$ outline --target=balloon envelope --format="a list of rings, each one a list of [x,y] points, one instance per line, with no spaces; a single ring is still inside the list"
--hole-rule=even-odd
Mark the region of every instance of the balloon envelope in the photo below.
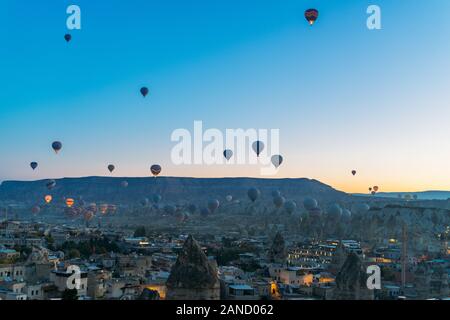
[[[160,165],[155,165],[157,164],[153,165],[152,165],[150,169],[152,174],[156,177],[158,175],[159,175],[162,169]]]
[[[260,195],[260,191],[256,188],[251,188],[250,190],[249,188],[247,195],[248,193],[248,196],[252,202],[255,202],[258,198]]]
[[[230,160],[230,159],[233,155],[233,151],[229,149],[227,149],[223,151],[223,154],[226,159],[226,160]]]
[[[121,186],[125,188],[129,186],[127,185],[129,185],[127,181],[122,181],[121,184]]]
[[[67,198],[65,202],[67,206],[67,207],[71,208],[74,204],[75,200],[74,202],[74,199],[70,198]]]
[[[305,209],[309,211],[315,209],[318,205],[317,200],[313,198],[305,198],[303,202]]]
[[[50,195],[46,195],[44,198],[45,201],[48,205],[52,200],[52,196]]]
[[[278,208],[280,208],[284,205],[285,201],[285,198],[280,195],[278,195],[274,197],[273,200],[274,205]]]
[[[54,153],[58,153],[62,148],[62,143],[58,141],[56,141],[52,143],[52,149],[56,152]]]
[[[255,141],[254,143],[253,141],[252,147],[253,151],[257,154],[258,157],[263,150],[264,148],[264,143],[261,141]]]
[[[230,202],[232,201],[233,197],[231,195],[227,195],[226,198],[227,201]]]
[[[283,157],[280,155],[274,155],[271,157],[271,161],[273,165],[274,165],[276,169],[277,168],[281,165],[283,161]]]
[[[38,163],[36,162],[32,162],[31,161],[30,166],[34,171],[38,166]]]
[[[352,172],[351,172],[354,177],[356,174],[356,170],[352,170]]]
[[[293,201],[287,201],[286,203],[285,201],[284,207],[289,214],[293,213],[297,207],[296,203]]]
[[[144,98],[145,97],[148,95],[149,91],[150,90],[146,87],[142,87],[140,90],[140,92]]]
[[[67,41],[65,42],[69,42],[72,38],[73,37],[69,34],[65,34],[64,37],[64,39]]]
[[[219,207],[220,203],[217,199],[213,199],[208,202],[208,208],[211,213],[214,213],[218,207]]]
[[[317,19],[319,14],[318,10],[314,9],[307,9],[305,12],[305,17],[307,21],[308,21],[310,25],[313,25],[314,23]]]
[[[47,181],[46,185],[49,190],[53,189],[56,185],[56,181],[54,180],[51,180]]]
[[[115,166],[111,164],[109,166],[108,164],[108,169],[111,173],[115,170]]]

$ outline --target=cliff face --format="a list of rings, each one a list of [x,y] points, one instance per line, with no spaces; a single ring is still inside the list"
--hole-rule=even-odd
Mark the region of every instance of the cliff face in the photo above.
[[[30,181],[4,181],[0,186],[0,201],[16,201],[31,204],[42,198],[46,194],[52,194],[55,199],[64,197],[81,198],[89,202],[103,201],[109,203],[134,204],[156,193],[163,195],[165,201],[179,201],[183,199],[188,199],[194,201],[201,201],[208,200],[212,197],[231,195],[236,199],[247,199],[248,188],[255,187],[261,191],[261,198],[272,202],[271,191],[280,190],[284,196],[294,200],[300,200],[304,197],[309,196],[326,201],[337,201],[351,197],[346,194],[335,190],[329,186],[315,180],[303,179],[264,179],[242,178],[179,178],[175,177],[139,178],[91,177],[84,178],[72,178],[56,179],[56,186],[50,192],[45,185],[48,180]],[[128,187],[121,186],[123,181],[128,181]]]
[[[216,269],[210,262],[195,239],[190,235],[185,242],[182,250],[178,256],[177,262],[172,268],[171,273],[166,283],[167,291],[167,299],[218,299],[220,294],[220,285]]]

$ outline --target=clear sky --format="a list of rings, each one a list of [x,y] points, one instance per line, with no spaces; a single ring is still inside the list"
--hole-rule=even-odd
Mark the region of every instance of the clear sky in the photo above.
[[[87,0],[57,1],[1,0],[0,5],[0,180],[13,179],[27,180],[95,175],[107,175],[106,165],[113,162],[117,168],[113,176],[148,176],[151,163],[163,165],[163,175],[206,177],[237,176],[260,176],[259,168],[254,166],[175,166],[170,162],[171,132],[178,128],[192,129],[194,120],[202,120],[206,128],[279,128],[284,162],[276,177],[305,177],[317,179],[338,189],[350,192],[365,192],[369,186],[380,185],[380,191],[414,191],[430,189],[450,189],[450,1],[446,0],[295,0],[132,0]],[[69,44],[64,41],[66,30],[66,7],[71,4],[80,5],[82,12],[82,30],[72,31],[73,39]],[[382,31],[369,31],[366,27],[366,9],[369,4],[378,4],[382,11]],[[314,27],[309,27],[303,16],[304,9],[315,6],[321,13]],[[55,157],[49,145],[59,139],[64,145],[62,153]],[[148,86],[151,93],[145,100],[139,94],[139,87]],[[33,172],[29,166],[30,161],[39,161],[39,168]],[[350,175],[352,168],[359,171],[355,178]]]

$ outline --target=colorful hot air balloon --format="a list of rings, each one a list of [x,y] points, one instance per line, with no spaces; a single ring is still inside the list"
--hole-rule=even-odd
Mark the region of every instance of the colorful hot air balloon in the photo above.
[[[99,209],[100,213],[103,215],[105,215],[107,213],[108,209],[108,204],[100,204]]]
[[[111,164],[109,164],[108,167],[107,167],[111,174],[115,169],[115,166]]]
[[[264,148],[264,143],[261,141],[255,141],[256,142],[253,142],[252,147],[253,151],[257,154],[258,158],[260,154],[263,150]]]
[[[378,192],[379,188],[378,186],[374,186],[373,189],[373,191]]]
[[[150,169],[152,174],[154,175],[152,176],[156,176],[155,177],[159,175],[162,169],[160,165],[154,164],[156,165],[152,165]]]
[[[74,199],[70,198],[67,198],[65,202],[67,206],[67,207],[71,208],[74,204],[75,203]]]
[[[150,90],[146,87],[142,87],[140,90],[140,92],[144,98],[148,95],[149,91]]]
[[[38,163],[36,162],[32,162],[31,161],[30,166],[32,169],[33,170],[34,170],[38,167]]]
[[[64,39],[67,41],[65,42],[70,42],[72,38],[73,37],[69,34],[65,34],[64,37]]]
[[[230,160],[230,159],[233,155],[233,151],[229,149],[227,149],[223,151],[223,154],[226,159],[226,160]]]
[[[256,188],[252,188],[248,190],[247,194],[251,201],[254,202],[257,200],[260,195],[260,191]]]
[[[318,10],[314,9],[307,9],[305,12],[305,17],[307,21],[308,21],[311,26],[314,24],[317,19],[319,14]]]
[[[45,201],[48,205],[52,200],[53,199],[51,195],[46,195],[44,198]]]
[[[273,165],[274,165],[276,169],[277,168],[281,165],[283,161],[283,157],[280,155],[274,155],[271,157],[271,161]]]
[[[62,148],[62,143],[58,141],[56,141],[52,143],[52,149],[56,152],[54,153],[58,153]]]
[[[355,176],[357,172],[355,171],[357,170],[352,170],[351,172],[353,176]]]

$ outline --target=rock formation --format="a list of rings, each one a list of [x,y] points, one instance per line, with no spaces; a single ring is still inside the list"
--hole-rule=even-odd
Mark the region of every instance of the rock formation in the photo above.
[[[285,242],[283,237],[279,231],[275,236],[271,247],[268,254],[269,261],[272,263],[285,264],[286,262],[287,254],[285,246]]]
[[[217,269],[208,261],[208,259],[195,239],[191,235],[186,240],[175,264],[172,268],[171,273],[166,283],[168,300],[214,300],[220,298],[220,285],[217,273]]]

